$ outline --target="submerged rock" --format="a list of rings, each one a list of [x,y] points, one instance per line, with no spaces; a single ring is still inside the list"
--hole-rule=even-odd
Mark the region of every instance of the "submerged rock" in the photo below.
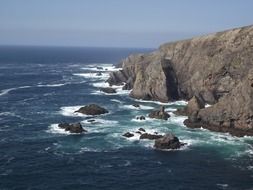
[[[61,123],[57,126],[60,128],[65,129],[65,131],[67,131],[71,133],[79,133],[88,132],[84,129],[83,129],[82,125],[79,123],[71,123],[73,124],[65,123]]]
[[[86,115],[99,115],[103,114],[108,113],[108,109],[107,111],[106,109],[95,104],[91,104],[80,108],[80,109],[76,111],[74,112],[78,112]]]
[[[105,88],[100,88],[100,92],[101,91],[105,93],[111,94],[116,93],[116,90],[113,88],[107,87]]]
[[[103,73],[100,72],[96,73],[96,76],[102,76],[102,74]]]
[[[99,70],[103,70],[103,67],[97,66],[96,69]]]
[[[126,133],[122,135],[125,136],[123,137],[129,138],[134,136],[135,135],[129,132]]]
[[[181,143],[180,143],[179,139],[171,133],[169,133],[167,134],[162,137],[155,140],[155,142],[154,147],[158,149],[178,149],[185,144]]]
[[[149,114],[149,117],[152,118],[166,120],[171,116],[165,111],[164,105],[163,107],[162,105],[160,110],[158,110],[154,111]]]

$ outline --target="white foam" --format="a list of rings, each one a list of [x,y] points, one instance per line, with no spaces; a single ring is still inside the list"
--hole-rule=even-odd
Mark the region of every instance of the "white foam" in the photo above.
[[[33,87],[31,86],[21,86],[19,87],[13,88],[5,89],[0,92],[0,96],[3,96],[7,94],[11,91],[18,90],[19,89],[23,89]]]
[[[63,86],[68,84],[70,83],[61,83],[57,84],[51,84],[42,85],[40,84],[36,86],[38,87],[58,87]]]
[[[122,69],[123,68],[117,68],[112,64],[91,64],[93,65],[89,65],[86,67],[81,68],[81,69],[89,71],[98,71],[102,72],[101,71],[105,72],[118,71]],[[97,67],[102,67],[102,69],[100,69]]]
[[[212,106],[213,105],[207,104],[205,104],[205,108]]]
[[[79,76],[89,79],[101,79],[105,80],[109,78],[109,74],[107,73],[99,73],[102,75],[98,75],[98,73],[76,73],[72,75]]]
[[[154,101],[146,100],[138,99],[134,99],[135,101],[142,102],[152,103],[160,105],[180,105],[184,106],[188,104],[188,102],[183,100],[176,101],[172,102],[162,103],[164,102]]]
[[[185,116],[177,116],[171,113],[170,112],[171,116],[168,120],[170,123],[176,124],[182,126],[184,126],[184,123],[183,123],[185,119],[186,121],[187,117]]]
[[[121,101],[116,99],[112,99],[109,101],[120,103],[120,104],[124,102]]]
[[[111,125],[109,126],[118,124],[118,121],[111,120],[107,120],[98,118],[94,118],[95,121],[93,122],[88,122],[88,120],[81,121],[83,122],[81,123],[91,124],[106,125]]]
[[[60,111],[59,113],[64,116],[77,117],[86,117],[87,115],[77,112],[74,112],[80,109],[82,107],[84,107],[79,105],[77,106],[70,106],[62,107],[61,106]]]
[[[176,108],[166,108],[165,111],[168,112],[173,112],[177,110]]]
[[[139,107],[136,107],[132,105],[124,105],[123,108],[137,110],[151,110],[155,108],[151,106],[140,105]]]
[[[63,134],[67,135],[72,134],[68,131],[65,131],[65,129],[60,128],[59,129],[58,124],[51,124],[48,129],[47,131],[48,133],[59,134]]]

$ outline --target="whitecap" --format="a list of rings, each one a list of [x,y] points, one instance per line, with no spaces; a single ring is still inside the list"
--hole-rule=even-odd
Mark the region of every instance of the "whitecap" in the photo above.
[[[118,121],[112,120],[107,120],[98,118],[94,118],[96,119],[92,119],[96,121],[89,122],[89,120],[85,120],[81,122],[83,123],[90,124],[105,125],[109,125],[110,126],[118,124]]]
[[[171,116],[168,120],[170,123],[176,124],[182,126],[184,126],[184,123],[183,122],[189,117],[183,116],[177,116],[171,113],[170,112]]]
[[[44,85],[40,84],[36,86],[38,87],[60,87],[68,84],[70,83],[60,83],[58,84],[46,84]]]
[[[151,110],[155,108],[151,106],[140,105],[139,107],[136,107],[132,105],[123,105],[122,107],[127,109],[140,110]]]
[[[111,99],[110,101],[115,102],[122,104],[123,102],[119,100],[115,99]]]
[[[52,124],[47,128],[49,129],[45,132],[56,134],[63,134],[67,135],[72,134],[68,131],[64,131],[66,130],[59,127],[58,128],[58,124]]]
[[[183,100],[176,101],[172,102],[168,102],[166,103],[157,101],[147,100],[137,99],[133,99],[136,101],[141,102],[152,103],[160,105],[177,105],[184,106],[188,104],[188,102]]]
[[[79,76],[89,79],[104,79],[105,80],[109,78],[109,74],[107,73],[99,73],[102,75],[98,75],[98,73],[76,73],[72,75]]]
[[[11,91],[17,90],[20,89],[30,88],[33,86],[22,86],[14,88],[5,89],[0,92],[0,96],[3,96],[7,94]]]
[[[80,108],[84,106],[79,105],[77,106],[71,106],[61,107],[59,113],[64,116],[77,117],[87,117],[87,115],[77,112],[74,112],[80,109]]]
[[[86,67],[80,68],[83,70],[94,71],[98,71],[102,72],[101,71],[105,72],[118,71],[122,69],[123,68],[117,68],[112,64],[103,64],[99,63],[101,64],[93,64],[89,65]]]

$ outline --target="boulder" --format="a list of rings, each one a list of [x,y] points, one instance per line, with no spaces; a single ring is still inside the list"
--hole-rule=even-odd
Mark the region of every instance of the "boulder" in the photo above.
[[[67,131],[71,133],[79,133],[88,132],[84,129],[83,129],[82,125],[79,123],[71,123],[73,124],[65,123],[61,123],[57,126],[60,128],[65,129],[65,131]]]
[[[164,106],[161,106],[160,110],[158,110],[154,111],[149,114],[149,117],[152,118],[158,119],[167,120],[170,116],[165,110]]]
[[[91,104],[80,108],[80,109],[76,111],[74,112],[78,112],[86,115],[99,115],[103,114],[108,113],[108,109],[107,111],[106,109],[95,104]]]
[[[158,139],[164,137],[162,135],[152,134],[147,133],[143,133],[142,135],[141,133],[140,139],[146,139],[153,140]]]
[[[123,137],[129,138],[134,136],[135,135],[129,132],[126,133],[122,135],[125,136]]]
[[[141,128],[139,128],[138,131],[142,132],[146,132],[145,129]]]
[[[178,138],[172,134],[170,133],[167,134],[160,138],[155,140],[155,142],[154,147],[158,149],[178,149],[182,146],[183,146],[182,142],[181,144]]]
[[[101,91],[105,93],[111,94],[116,93],[116,90],[113,88],[107,87],[105,88],[100,88],[100,92]]]

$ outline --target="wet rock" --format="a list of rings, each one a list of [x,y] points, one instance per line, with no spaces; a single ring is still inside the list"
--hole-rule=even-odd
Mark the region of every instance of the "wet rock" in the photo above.
[[[160,138],[155,140],[155,142],[154,147],[158,149],[179,149],[182,145],[183,147],[183,143],[180,143],[179,139],[171,133],[169,133]]]
[[[106,109],[95,104],[91,104],[80,108],[80,109],[76,111],[74,112],[78,112],[86,115],[99,115],[103,114],[108,113],[108,109],[107,111]]]
[[[91,123],[95,122],[95,119],[91,119],[87,120],[87,122]]]
[[[146,139],[153,140],[158,139],[164,137],[162,135],[152,134],[147,133],[143,133],[142,135],[141,133],[140,139]]]
[[[83,129],[82,125],[79,123],[71,123],[73,124],[65,123],[61,123],[57,126],[60,128],[65,129],[65,131],[67,131],[71,133],[79,133],[88,132],[84,129]]]
[[[111,94],[116,93],[116,90],[113,88],[107,87],[105,88],[100,88],[100,92],[101,91],[105,93]]]
[[[137,107],[135,108],[140,108],[140,105],[138,104],[134,104],[131,106]]]
[[[134,136],[135,135],[129,132],[126,133],[122,135],[125,136],[123,137],[129,138]]]
[[[149,117],[152,118],[158,119],[167,120],[170,116],[165,110],[164,106],[161,106],[160,110],[154,111],[149,114]]]
[[[145,116],[137,116],[136,119],[139,120],[146,120]]]
[[[145,129],[141,128],[139,128],[138,131],[145,132],[146,132]]]

